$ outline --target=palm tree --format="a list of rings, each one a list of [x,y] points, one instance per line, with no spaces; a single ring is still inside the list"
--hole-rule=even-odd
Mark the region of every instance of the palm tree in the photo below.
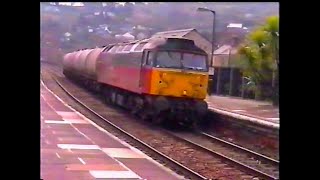
[[[255,93],[256,99],[261,99],[263,94],[262,88],[265,87],[266,82],[270,81],[273,75],[272,72],[276,72],[276,80],[279,74],[277,73],[279,61],[278,54],[278,39],[279,35],[278,28],[278,17],[269,17],[265,25],[259,27],[248,35],[244,44],[239,48],[239,52],[242,57],[238,60],[238,64],[240,62],[242,66],[242,70],[245,76],[247,76],[251,78],[255,85]],[[278,101],[277,92],[277,85],[273,84],[273,101],[276,105]]]
[[[276,67],[275,68],[275,77],[272,84],[273,88],[273,101],[274,105],[278,105],[279,101],[278,91],[279,85],[278,87],[279,73],[279,17],[277,16],[272,16],[267,19],[267,22],[263,28],[265,32],[267,32],[268,35],[270,39],[271,50],[272,52],[272,56],[275,62]]]

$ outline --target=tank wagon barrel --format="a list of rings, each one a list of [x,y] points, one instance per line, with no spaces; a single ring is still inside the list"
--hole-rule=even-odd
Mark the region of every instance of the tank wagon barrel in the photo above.
[[[87,74],[89,78],[94,79],[96,79],[96,62],[98,58],[98,57],[103,49],[104,48],[96,48],[92,50],[91,50],[87,56],[85,63],[85,74]]]

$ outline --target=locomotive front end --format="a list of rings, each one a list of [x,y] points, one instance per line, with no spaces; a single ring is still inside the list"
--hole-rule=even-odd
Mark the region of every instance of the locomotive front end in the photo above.
[[[184,47],[174,46],[172,49],[172,44],[168,43],[163,48],[156,48],[147,52],[147,58],[144,68],[148,70],[149,75],[147,76],[150,83],[145,83],[144,90],[145,93],[151,95],[150,101],[149,99],[150,104],[156,112],[154,115],[159,122],[159,116],[165,116],[163,119],[170,122],[176,122],[186,124],[195,124],[207,114],[208,106],[204,99],[206,98],[208,85],[208,62],[207,64],[208,57],[206,53],[194,46],[188,49],[185,45],[189,42],[184,41],[183,43]]]

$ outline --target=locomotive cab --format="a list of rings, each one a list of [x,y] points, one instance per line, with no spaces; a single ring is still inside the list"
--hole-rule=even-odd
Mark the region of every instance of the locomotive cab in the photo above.
[[[174,39],[174,41],[168,40],[165,44],[148,49],[146,48],[143,52],[141,65],[140,86],[142,89],[142,93],[147,94],[149,103],[152,107],[154,116],[157,117],[161,114],[172,115],[172,120],[177,120],[188,124],[198,122],[194,119],[202,118],[206,113],[208,108],[207,104],[204,100],[207,94],[208,78],[208,56],[203,50],[194,45],[194,41],[183,39]],[[178,117],[183,117],[183,120],[176,118]]]
[[[149,94],[185,98],[205,99],[207,91],[208,77],[208,58],[205,52],[194,45],[193,41],[187,41],[182,41],[170,42],[168,43],[153,49],[145,49],[143,53],[141,72],[140,86],[146,88],[142,91]],[[148,84],[142,84],[146,82],[151,82]],[[172,43],[176,43],[173,46]]]

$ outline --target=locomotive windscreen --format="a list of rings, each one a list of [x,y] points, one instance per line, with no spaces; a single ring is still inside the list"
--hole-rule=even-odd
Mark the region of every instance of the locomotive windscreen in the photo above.
[[[196,51],[206,54],[202,49],[196,46],[193,40],[186,39],[174,38],[168,38],[166,43],[158,47],[160,49],[167,49],[184,50]]]

